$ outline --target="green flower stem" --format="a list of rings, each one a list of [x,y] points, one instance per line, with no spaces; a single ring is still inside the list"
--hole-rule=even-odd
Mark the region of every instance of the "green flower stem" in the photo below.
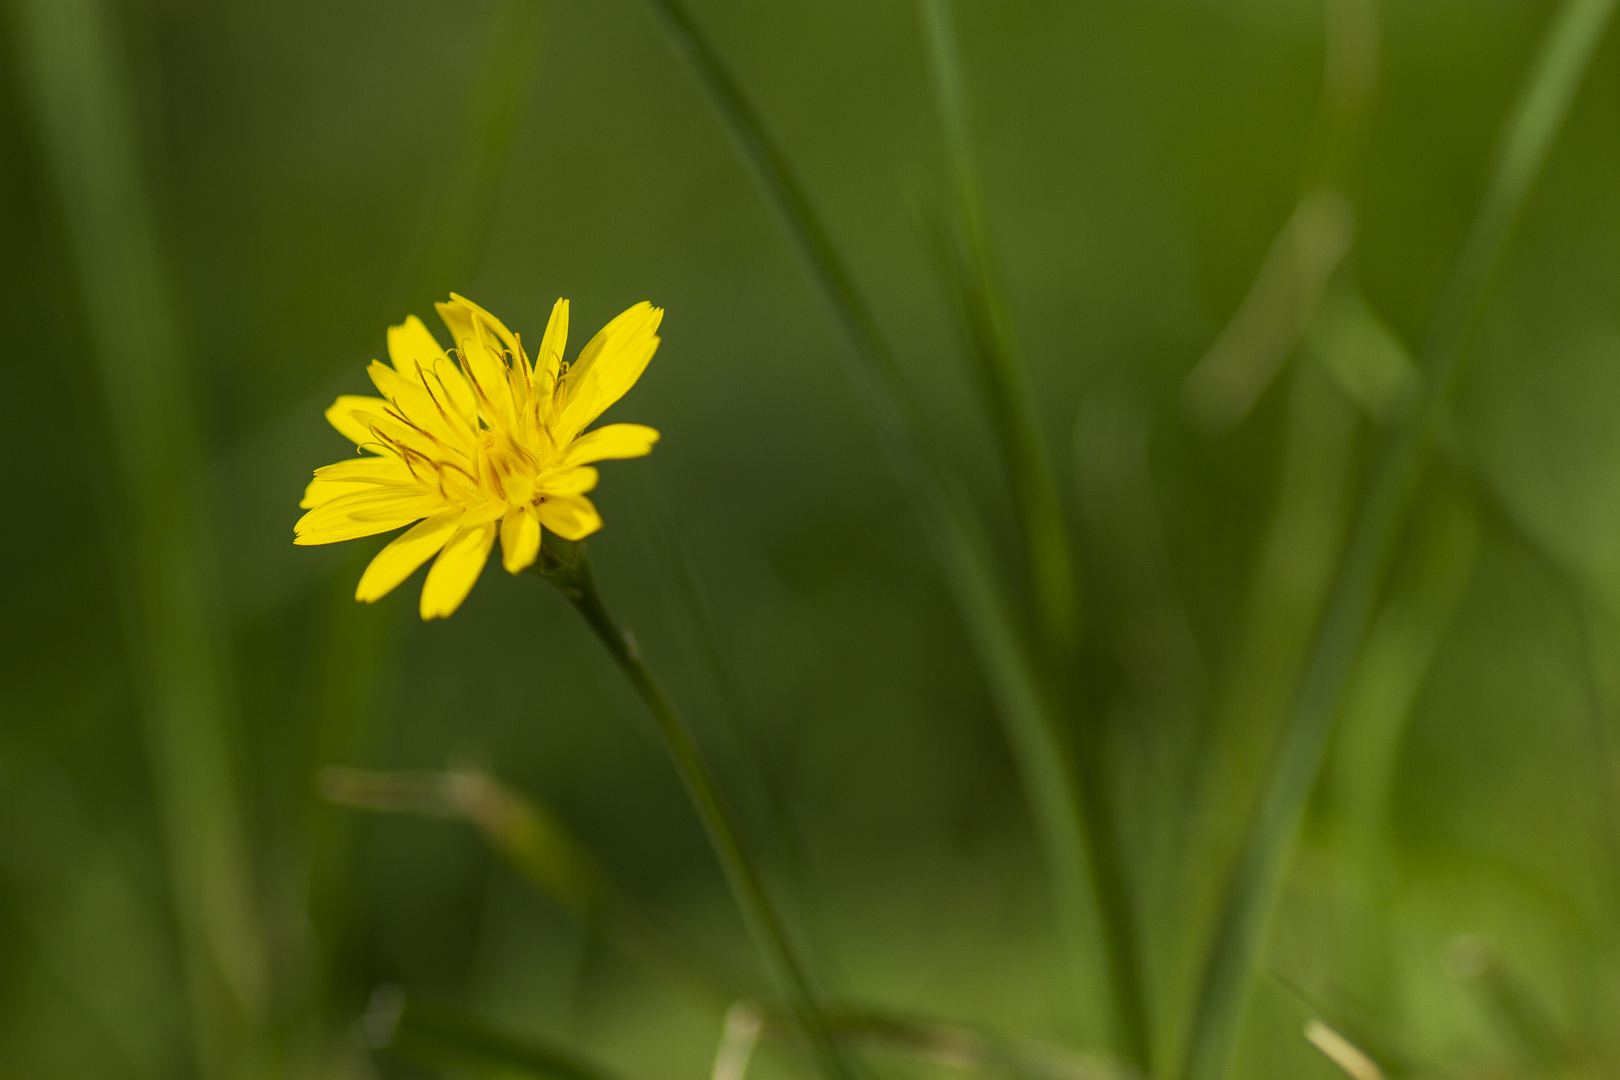
[[[1134,959],[1136,928],[1112,831],[1097,809],[1102,801],[1077,769],[1065,724],[1053,707],[1052,692],[1021,629],[993,547],[962,491],[939,461],[910,402],[894,356],[877,327],[876,321],[794,174],[740,88],[678,0],[646,0],[675,52],[685,61],[721,118],[846,342],[857,387],[898,480],[935,555],[976,654],[1009,743],[1052,876],[1058,917],[1077,955],[1077,973],[1096,978],[1115,1031],[1125,1031],[1124,1018],[1139,1012],[1140,982]],[[1123,1037],[1116,1044],[1128,1056],[1136,1053]]]
[[[576,608],[632,684],[654,718],[680,778],[695,807],[755,942],[787,996],[796,1021],[807,1037],[826,1076],[849,1080],[855,1072],[835,1043],[803,965],[798,958],[716,782],[679,715],[642,660],[634,639],[611,618],[596,587],[585,547],[548,535],[536,571],[553,584]]]
[[[1219,1080],[1227,1068],[1267,930],[1308,799],[1320,772],[1334,720],[1340,709],[1404,526],[1433,452],[1436,436],[1461,370],[1464,353],[1505,245],[1613,12],[1616,0],[1567,0],[1553,22],[1506,123],[1485,197],[1434,311],[1422,358],[1425,394],[1419,407],[1393,430],[1376,463],[1263,799],[1227,894],[1195,1009],[1183,1071],[1184,1080]]]

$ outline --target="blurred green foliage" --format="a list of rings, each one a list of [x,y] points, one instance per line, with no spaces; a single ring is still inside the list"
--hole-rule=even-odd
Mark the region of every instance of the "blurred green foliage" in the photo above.
[[[585,326],[646,298],[668,309],[662,349],[627,406],[665,434],[651,459],[604,469],[605,531],[590,544],[603,592],[696,728],[829,995],[856,1008],[972,1023],[1061,1052],[948,1040],[937,1025],[852,1020],[870,1075],[932,1075],[964,1061],[992,1072],[1060,1076],[1103,1045],[1064,952],[1038,841],[968,636],[855,394],[837,337],[714,113],[636,3],[4,0],[0,29],[0,302],[10,327],[0,422],[14,495],[0,546],[12,571],[0,624],[0,1077],[420,1076],[485,1068],[502,1046],[632,1079],[707,1073],[731,995],[765,985],[711,855],[641,708],[572,613],[541,581],[491,572],[453,620],[421,625],[410,585],[371,608],[349,599],[371,544],[294,549],[290,529],[308,470],[348,453],[320,415],[335,393],[360,392],[387,325],[454,288],[533,336],[559,294]],[[1000,290],[1029,372],[1081,584],[1075,740],[1100,762],[1138,923],[1159,1069],[1175,1069],[1223,890],[1376,448],[1486,185],[1498,131],[1557,5],[1543,0],[1414,0],[1380,10],[1377,92],[1355,165],[1320,165],[1328,20],[1317,0],[961,0],[955,7],[982,220]],[[1299,1030],[1320,1015],[1397,1075],[1612,1075],[1620,1064],[1620,400],[1620,60],[1612,34],[1599,48],[1491,287],[1465,372],[1354,674],[1242,1028],[1235,1075],[1334,1077]],[[978,365],[1004,326],[959,326],[960,280],[941,277],[936,228],[961,196],[916,4],[700,1],[692,10],[782,146],[871,303],[934,442],[984,512],[1010,582],[1031,576]],[[1317,184],[1353,194],[1354,240],[1320,266],[1322,309],[1292,331],[1246,414],[1215,432],[1183,405],[1183,382],[1230,325]],[[329,766],[498,778],[522,810],[483,818],[451,802],[334,800]],[[752,1068],[796,1076],[805,1060],[767,1025]],[[166,607],[154,552],[181,560],[198,592]],[[533,852],[567,851],[580,892],[525,865]],[[438,1054],[372,1053],[391,1025],[433,1041]],[[175,700],[196,702],[193,739],[151,720]]]

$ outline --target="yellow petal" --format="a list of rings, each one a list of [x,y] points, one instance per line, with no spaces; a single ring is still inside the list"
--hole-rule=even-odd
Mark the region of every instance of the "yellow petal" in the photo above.
[[[534,369],[537,383],[542,393],[549,394],[554,386],[559,372],[561,360],[566,348],[569,320],[569,301],[565,298],[559,298],[554,305],[539,351],[534,358]]]
[[[420,383],[447,409],[453,409],[471,427],[476,425],[476,400],[470,386],[442,347],[418,318],[412,314],[403,324],[388,328],[389,355],[397,372],[411,382]]]
[[[593,503],[587,497],[575,496],[546,497],[535,509],[541,525],[567,540],[579,541],[602,528],[602,520]]]
[[[354,489],[353,485],[326,481],[318,478],[310,481],[298,505],[302,509],[311,509],[342,495],[352,493]]]
[[[363,457],[315,469],[314,479],[307,485],[303,499],[299,505],[306,509],[313,508],[340,496],[357,492],[361,485],[408,484],[414,479],[405,465],[399,458],[390,454],[386,456]]]
[[[597,470],[589,466],[581,466],[570,468],[560,469],[537,478],[535,489],[547,497],[580,495],[593,490],[597,485],[600,476]]]
[[[472,303],[452,293],[452,302],[436,304],[438,312],[455,339],[463,370],[472,381],[479,396],[479,408],[491,425],[510,432],[514,427],[515,414],[507,379],[508,370],[501,354],[501,347],[513,348],[517,341],[506,328]]]
[[[301,546],[314,546],[347,541],[390,531],[413,522],[424,516],[421,512],[403,514],[397,518],[379,518],[371,520],[353,519],[342,520],[313,528],[307,528],[295,535],[294,544]]]
[[[424,620],[447,617],[457,610],[476,582],[485,564],[498,529],[497,525],[492,522],[481,525],[459,528],[440,552],[428,574],[422,590],[419,611]]]
[[[438,357],[431,368],[424,366],[424,383],[440,401],[448,401],[472,430],[477,428],[478,401],[470,383],[465,375],[449,356]]]
[[[409,378],[374,360],[368,368],[368,373],[379,390],[395,407],[394,411],[414,425],[430,433],[446,446],[457,446],[465,449],[475,434],[467,424],[466,420],[434,396],[416,376],[414,369]]]
[[[356,408],[366,413],[381,414],[387,407],[387,402],[379,398],[356,395],[344,395],[337,398],[333,405],[327,409],[325,415],[332,426],[357,446],[375,441],[368,424],[352,415]]]
[[[339,483],[407,483],[415,480],[402,460],[395,455],[358,457],[317,468],[314,473],[316,478]]]
[[[562,465],[579,465],[602,460],[634,458],[648,454],[660,436],[658,431],[645,425],[621,423],[606,425],[575,439],[562,456]]]
[[[425,370],[431,370],[435,361],[446,352],[418,317],[410,315],[403,324],[390,327],[387,332],[387,342],[389,355],[395,369],[401,375],[414,380],[418,363]]]
[[[541,529],[538,519],[530,508],[514,507],[505,516],[501,525],[500,536],[503,554],[503,566],[509,573],[518,574],[533,564],[539,553],[541,541]]]
[[[379,487],[368,486],[326,502],[306,513],[295,525],[295,543],[306,545],[330,543],[388,531],[446,509],[445,500],[435,492],[427,492],[415,485]]]
[[[599,332],[585,348],[569,372],[567,396],[563,412],[554,430],[559,441],[570,439],[621,397],[641,376],[661,340],[655,335],[664,312],[643,301],[622,313]]]
[[[418,567],[440,551],[459,526],[465,514],[460,507],[443,511],[419,523],[392,541],[371,561],[359,581],[355,596],[356,600],[372,603],[390,592],[409,577]]]
[[[516,356],[521,354],[520,341],[500,320],[474,302],[455,293],[450,293],[452,303],[460,305],[469,311],[472,316],[482,321],[489,330],[491,330],[502,346]]]

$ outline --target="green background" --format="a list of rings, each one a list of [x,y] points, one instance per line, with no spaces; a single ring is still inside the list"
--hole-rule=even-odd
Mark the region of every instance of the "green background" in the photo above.
[[[355,1024],[380,984],[469,1009],[504,1031],[572,1046],[630,1078],[706,1076],[722,1018],[629,965],[506,866],[465,822],[359,812],[321,799],[319,769],[483,767],[556,812],[628,894],[747,973],[755,962],[715,864],[642,709],[570,610],[543,582],[490,569],[452,620],[416,620],[418,577],[372,608],[349,599],[373,542],[297,549],[290,531],[309,470],[351,453],[320,415],[334,394],[360,392],[390,323],[455,289],[536,341],[555,297],[571,298],[575,345],[634,301],[666,307],[659,355],[609,419],[652,423],[664,436],[650,460],[606,465],[598,500],[608,526],[590,545],[603,591],[694,724],[831,994],[1089,1051],[1099,1042],[1073,987],[1015,771],[958,617],[856,396],[839,339],[713,112],[640,4],[558,0],[525,22],[490,2],[7,1],[0,24],[0,312],[7,326],[0,422],[7,499],[0,615],[0,1077],[429,1076],[428,1067],[360,1050]],[[1244,650],[1266,539],[1291,498],[1316,501],[1331,552],[1380,431],[1320,369],[1296,357],[1234,430],[1211,434],[1180,409],[1181,382],[1231,318],[1298,197],[1324,62],[1324,13],[1311,0],[962,0],[957,15],[989,223],[1084,572],[1084,737],[1105,745],[1165,1058],[1178,1052],[1222,874],[1222,823],[1240,819],[1274,744],[1264,716],[1221,727],[1256,675]],[[1406,654],[1410,700],[1366,706],[1395,733],[1373,841],[1359,848],[1340,825],[1366,761],[1336,744],[1306,825],[1240,1044],[1239,1076],[1335,1076],[1299,1028],[1320,1013],[1411,1075],[1601,1074],[1620,1068],[1620,777],[1610,756],[1620,562],[1620,53],[1601,45],[1496,278],[1395,581],[1435,623]],[[951,190],[923,40],[912,3],[701,0],[693,11],[786,151],[879,315],[929,430],[985,514],[1011,580],[1020,576],[1016,520],[960,330],[929,249],[929,219]],[[1493,141],[1555,6],[1540,0],[1409,0],[1383,6],[1380,91],[1360,172],[1358,232],[1343,275],[1413,351],[1488,179]],[[239,885],[267,963],[255,1026],[270,1059],[217,1072],[186,989],[186,922],[142,689],[150,623],[130,614],[144,489],[119,462],[135,429],[179,435],[185,533],[217,677],[231,788],[181,812],[240,828]],[[172,334],[129,317],[95,329],[95,253],[129,250],[113,222],[69,236],[97,196],[62,180],[42,24],[65,41],[101,40],[90,60],[117,124],[89,134],[78,159],[134,162],[128,175],[91,170],[156,238],[149,263],[104,267],[103,283],[138,276],[123,313],[166,302]],[[479,101],[512,53],[522,65],[509,151],[488,190],[466,187]],[[155,339],[172,375],[167,396],[119,391],[110,366],[148,364]],[[1342,471],[1311,472],[1311,438],[1347,448]],[[1311,552],[1283,546],[1278,580],[1309,579]],[[1227,762],[1231,789],[1191,798],[1211,761]],[[900,1055],[873,1053],[872,1076],[928,1073]],[[758,1067],[801,1074],[802,1060],[779,1046]]]

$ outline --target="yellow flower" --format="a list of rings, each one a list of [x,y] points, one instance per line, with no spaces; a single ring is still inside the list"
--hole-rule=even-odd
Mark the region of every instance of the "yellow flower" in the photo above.
[[[367,372],[383,397],[341,396],[325,414],[333,426],[370,454],[317,469],[300,505],[310,511],[295,524],[295,544],[316,545],[355,539],[419,522],[384,548],[363,572],[355,598],[374,603],[436,554],[421,592],[420,611],[424,619],[447,617],[459,607],[481,573],[498,533],[505,569],[516,575],[537,560],[544,528],[568,540],[581,540],[603,525],[594,504],[585,496],[599,481],[593,462],[644,456],[660,436],[649,426],[619,423],[580,433],[636,383],[657,348],[662,310],[643,302],[618,315],[589,342],[572,365],[562,362],[568,327],[568,300],[556,301],[535,362],[530,362],[517,335],[480,307],[456,294],[436,307],[458,346],[448,354],[415,315],[388,331],[389,366],[373,360]]]

